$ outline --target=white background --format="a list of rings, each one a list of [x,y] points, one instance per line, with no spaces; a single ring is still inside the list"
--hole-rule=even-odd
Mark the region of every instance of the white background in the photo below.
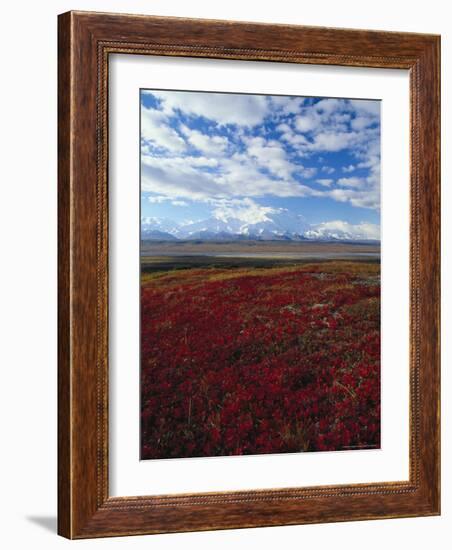
[[[115,416],[110,423],[110,492],[113,496],[220,491],[407,480],[409,473],[408,459],[409,317],[409,80],[407,71],[374,69],[310,66],[227,60],[190,59],[115,55],[110,61],[110,162],[109,166],[110,240],[110,407]],[[293,453],[239,457],[213,457],[201,459],[138,460],[139,422],[139,262],[139,147],[138,90],[145,86],[167,89],[191,89],[234,92],[285,93],[293,95],[354,97],[381,99],[382,157],[381,192],[383,201],[382,216],[382,449],[319,453]],[[395,182],[399,201],[392,200]]]
[[[247,548],[254,545],[259,548],[291,547],[378,549],[403,545],[412,549],[449,547],[452,533],[452,497],[451,406],[448,397],[452,389],[452,373],[447,367],[452,361],[451,339],[446,336],[452,332],[450,279],[452,275],[451,253],[452,219],[451,160],[445,156],[451,149],[451,126],[450,87],[452,75],[452,19],[448,9],[449,2],[440,0],[401,2],[381,0],[376,4],[354,0],[311,2],[230,0],[223,2],[161,0],[53,1],[43,3],[9,2],[2,6],[1,53],[2,84],[0,88],[1,184],[0,225],[2,261],[0,292],[1,365],[4,376],[0,389],[1,436],[0,481],[2,530],[1,535],[2,546],[9,549],[35,547],[50,549],[77,545],[86,548],[120,547],[135,548]],[[443,131],[443,326],[443,517],[229,531],[70,542],[55,536],[56,494],[56,26],[56,14],[70,9],[81,9],[302,24],[437,33],[442,33]]]

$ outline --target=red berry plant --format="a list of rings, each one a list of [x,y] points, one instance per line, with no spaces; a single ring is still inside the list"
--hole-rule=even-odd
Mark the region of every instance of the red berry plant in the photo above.
[[[143,276],[141,292],[141,454],[142,459],[182,457],[215,456],[379,448],[380,444],[380,282],[378,265],[364,262],[327,262],[279,268],[244,269],[203,268],[172,271]]]

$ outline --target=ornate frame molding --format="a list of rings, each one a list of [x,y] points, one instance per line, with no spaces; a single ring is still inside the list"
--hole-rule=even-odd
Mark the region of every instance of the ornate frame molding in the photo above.
[[[73,538],[305,523],[439,514],[439,151],[439,37],[430,35],[212,21],[81,12],[68,12],[59,18],[59,534]],[[108,64],[109,54],[162,55],[408,69],[410,73],[411,131],[410,329],[410,481],[368,484],[143,497],[108,497]]]

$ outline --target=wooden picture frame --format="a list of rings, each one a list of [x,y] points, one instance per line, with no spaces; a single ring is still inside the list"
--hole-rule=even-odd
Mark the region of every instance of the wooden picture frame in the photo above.
[[[58,326],[58,457],[58,533],[68,538],[80,538],[389,518],[436,515],[440,513],[440,376],[439,371],[440,255],[440,37],[432,35],[232,22],[83,12],[69,12],[59,16],[58,173],[58,207],[59,211],[58,278],[59,307]],[[108,61],[112,53],[199,57],[313,64],[408,69],[410,74],[411,140],[410,161],[410,432],[409,481],[217,493],[132,497],[110,497],[108,487]]]

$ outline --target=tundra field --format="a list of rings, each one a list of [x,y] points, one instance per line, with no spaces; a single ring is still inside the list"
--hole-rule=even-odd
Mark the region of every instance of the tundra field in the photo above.
[[[174,244],[143,243],[141,265],[141,459],[174,458],[380,448],[380,277],[379,246],[354,245],[338,251],[335,243],[320,250],[325,259],[318,258],[319,249],[299,245],[292,250],[282,244],[268,245],[254,255],[230,255],[226,245],[201,251],[194,245],[181,245],[180,254],[174,254]]]

